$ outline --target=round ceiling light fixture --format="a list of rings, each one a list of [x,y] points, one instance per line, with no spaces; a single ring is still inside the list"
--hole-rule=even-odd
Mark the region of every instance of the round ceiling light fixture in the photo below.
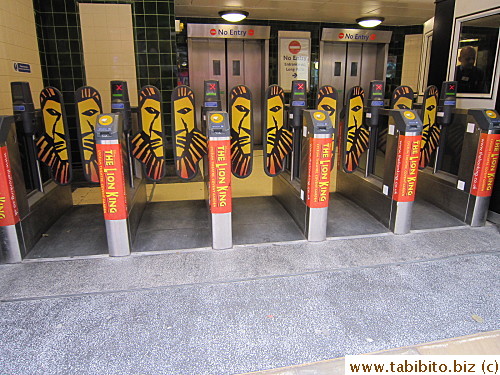
[[[241,21],[247,17],[248,17],[249,13],[245,11],[235,10],[228,10],[226,11],[221,11],[219,12],[219,16],[225,20],[231,22],[237,22]]]
[[[369,28],[377,26],[381,24],[385,19],[382,17],[370,16],[366,16],[368,17],[363,17],[356,19],[356,21],[360,26]]]

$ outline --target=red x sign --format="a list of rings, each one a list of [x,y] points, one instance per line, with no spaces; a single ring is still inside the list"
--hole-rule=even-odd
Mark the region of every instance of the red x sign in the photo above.
[[[382,91],[382,85],[380,84],[376,84],[375,87],[376,90]]]
[[[212,90],[214,90],[215,92],[216,88],[216,84],[214,83],[210,83],[209,85],[209,89]]]
[[[455,90],[455,85],[449,85],[449,90]]]
[[[297,89],[299,90],[303,90],[304,88],[304,84],[302,83],[298,83],[297,85]]]
[[[115,90],[117,91],[121,91],[122,89],[122,85],[115,85]]]

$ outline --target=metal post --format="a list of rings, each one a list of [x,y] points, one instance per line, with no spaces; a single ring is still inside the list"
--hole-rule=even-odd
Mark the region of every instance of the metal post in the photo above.
[[[409,233],[411,226],[412,210],[416,192],[419,162],[420,158],[420,148],[422,127],[422,123],[416,112],[412,110],[380,110],[389,114],[389,123],[387,148],[385,158],[385,168],[383,182],[383,193],[392,198],[389,222],[389,228],[396,234],[404,234]]]
[[[208,153],[208,178],[209,202],[212,226],[212,247],[215,249],[227,249],[232,247],[232,200],[231,177],[230,136],[230,128],[228,114],[220,111],[216,112],[215,111],[206,113],[207,121]]]
[[[99,175],[108,246],[110,256],[126,256],[130,254],[130,238],[124,168],[122,152],[121,139],[123,135],[123,119],[120,113],[115,113],[111,114],[103,114],[98,116],[95,133],[96,145],[99,170]]]
[[[334,151],[332,137],[334,130],[332,122],[326,111],[318,110],[303,110],[303,116],[302,151],[308,158],[302,158],[301,169],[301,198],[305,200],[306,206],[305,235],[308,241],[324,241],[326,238],[327,220],[329,200],[330,182],[332,156]]]

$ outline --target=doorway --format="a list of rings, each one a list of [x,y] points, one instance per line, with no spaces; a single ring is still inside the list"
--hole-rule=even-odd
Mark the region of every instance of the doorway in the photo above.
[[[365,95],[368,94],[369,85],[372,80],[385,80],[386,66],[388,50],[388,44],[360,43],[332,42],[321,42],[320,47],[320,73],[319,82],[320,86],[328,84],[334,86],[338,93],[342,103],[339,103],[339,111],[346,99],[347,93],[352,86],[360,86],[366,91]]]
[[[190,85],[195,94],[195,100],[197,120],[201,121],[201,109],[203,101],[204,80],[218,80],[220,86],[222,109],[227,112],[228,104],[228,94],[233,87],[240,84],[248,86],[252,94],[254,113],[254,144],[262,144],[262,96],[267,86],[266,61],[266,44],[264,40],[249,39],[197,38],[188,38],[189,77]]]

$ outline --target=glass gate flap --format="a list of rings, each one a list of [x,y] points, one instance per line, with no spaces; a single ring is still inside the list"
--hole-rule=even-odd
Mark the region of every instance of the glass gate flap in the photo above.
[[[59,90],[53,87],[48,87],[43,89],[40,95],[40,99],[44,128],[44,132],[37,141],[38,155],[39,160],[51,168],[51,174],[54,181],[60,185],[66,185],[70,183],[72,176],[70,147],[66,116],[62,96]]]
[[[195,119],[195,100],[193,90],[187,86],[177,86],[172,93],[172,108],[174,124],[173,128],[174,156],[175,166],[177,175],[181,178],[187,180],[194,178],[197,174],[199,169],[198,163],[207,152],[207,141],[206,137],[201,131],[196,128]]]
[[[166,175],[164,135],[162,120],[161,95],[158,89],[153,86],[144,86],[139,93],[139,133],[134,136],[132,140],[132,155],[141,162],[145,173],[148,179],[155,181],[161,180]]]
[[[235,177],[242,178],[248,177],[252,173],[253,155],[253,111],[252,94],[247,86],[240,85],[233,88],[230,93],[230,101],[229,110],[231,129],[231,152],[232,172]]]
[[[97,90],[90,86],[86,86],[78,89],[75,94],[75,98],[77,113],[77,131],[80,153],[82,161],[83,172],[87,181],[94,183],[99,183],[99,179],[95,141],[95,126],[98,115],[102,114],[102,103],[100,94]]]
[[[439,143],[440,133],[440,129],[436,121],[437,108],[438,102],[438,89],[434,86],[429,86],[425,91],[422,110],[422,119],[423,125],[421,147],[421,152],[419,165],[419,169],[424,169],[429,163],[433,154]]]
[[[348,106],[346,110],[345,131],[343,153],[343,167],[346,172],[350,173],[356,170],[359,164],[361,155],[367,150],[369,141],[369,131],[364,122],[363,113],[364,115],[364,91],[360,86],[355,86],[348,92]]]
[[[282,88],[277,85],[271,85],[266,91],[265,109],[266,113],[264,133],[265,137],[264,141],[265,145],[264,162],[264,167],[265,173],[271,177],[274,177],[282,173],[285,167],[284,161],[286,156],[292,151],[292,134],[289,130],[285,128],[285,114],[284,93]]]

